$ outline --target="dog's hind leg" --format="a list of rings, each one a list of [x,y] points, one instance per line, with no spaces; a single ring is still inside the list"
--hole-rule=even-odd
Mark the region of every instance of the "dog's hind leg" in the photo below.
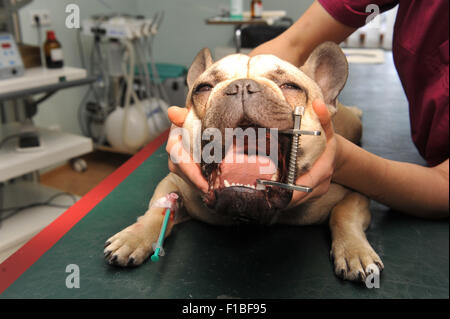
[[[178,187],[173,175],[169,173],[158,185],[152,197],[148,210],[143,216],[139,217],[137,222],[126,228],[121,231],[107,240],[105,244],[104,254],[107,262],[114,265],[123,266],[136,266],[142,264],[149,256],[152,251],[152,244],[156,242],[159,236],[164,217],[165,208],[155,207],[151,205],[153,201],[163,197],[172,192],[178,193]],[[170,234],[174,224],[172,218],[168,224],[165,235],[166,238]]]
[[[371,217],[369,209],[369,201],[367,197],[355,192],[352,192],[347,195],[332,210],[329,223],[331,228],[332,244],[330,255],[334,259],[335,273],[343,279],[358,281],[364,281],[366,277],[371,271],[371,267],[377,266],[380,272],[384,267],[380,258],[370,245],[365,235],[365,231],[369,225]]]
[[[336,133],[356,144],[359,144],[362,136],[362,123],[361,119],[362,115],[362,111],[356,107],[351,107],[345,106],[338,102],[337,111],[333,118],[333,122]]]

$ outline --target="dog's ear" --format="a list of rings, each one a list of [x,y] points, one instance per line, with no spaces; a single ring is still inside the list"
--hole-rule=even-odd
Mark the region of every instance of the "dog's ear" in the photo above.
[[[193,84],[200,74],[202,74],[209,66],[213,64],[213,61],[210,50],[207,48],[203,48],[197,55],[194,60],[190,68],[189,69],[187,76],[187,81],[189,89],[191,89]]]
[[[339,46],[333,42],[324,42],[313,51],[305,63],[300,69],[317,83],[321,89],[326,103],[332,114],[335,112],[336,104],[336,98],[345,85],[348,75],[348,65],[346,57]]]

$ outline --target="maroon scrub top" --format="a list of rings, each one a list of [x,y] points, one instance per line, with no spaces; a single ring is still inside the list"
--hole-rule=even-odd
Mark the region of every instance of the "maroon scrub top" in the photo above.
[[[409,108],[412,138],[421,155],[425,158],[431,167],[438,164],[449,158],[449,0],[433,0],[427,1],[417,0],[318,0],[328,13],[341,23],[351,27],[359,28],[365,24],[367,18],[373,11],[366,12],[366,7],[370,4],[379,5],[380,13],[399,5],[394,30],[392,50],[395,64],[406,95],[409,103]]]

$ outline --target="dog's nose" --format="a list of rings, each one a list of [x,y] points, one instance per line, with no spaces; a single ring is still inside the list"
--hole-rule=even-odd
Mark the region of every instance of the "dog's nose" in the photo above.
[[[261,87],[260,86],[256,81],[249,79],[239,79],[230,83],[224,91],[226,95],[239,95],[252,94],[257,93],[261,91]]]

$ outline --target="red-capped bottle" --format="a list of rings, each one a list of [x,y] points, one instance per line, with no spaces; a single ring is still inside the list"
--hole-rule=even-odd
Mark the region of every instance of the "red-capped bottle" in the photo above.
[[[254,19],[262,18],[263,8],[262,0],[252,0],[251,3],[251,18]]]
[[[63,67],[63,54],[62,47],[59,41],[56,39],[55,32],[50,29],[47,33],[47,38],[44,44],[44,51],[46,62],[47,68],[59,68]]]

